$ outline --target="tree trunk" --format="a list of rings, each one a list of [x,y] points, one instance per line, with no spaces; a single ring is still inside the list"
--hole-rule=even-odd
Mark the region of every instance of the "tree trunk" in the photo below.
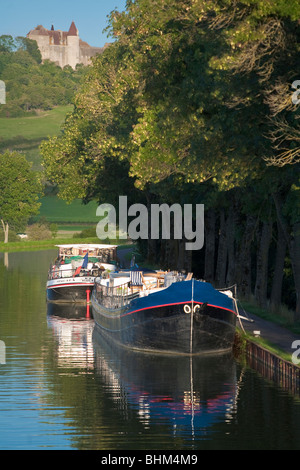
[[[2,228],[3,226],[4,238],[4,243],[8,243],[8,238],[9,224],[4,222],[1,218]]]
[[[150,237],[147,241],[147,261],[151,263],[155,263],[156,262],[157,254],[157,245],[156,240],[152,240]]]
[[[228,257],[228,262],[226,280],[226,285],[229,286],[236,282],[235,277],[235,267],[236,263],[235,250],[235,213],[234,204],[230,204],[229,212],[226,224],[226,237]]]
[[[296,295],[296,301],[295,320],[298,321],[300,320],[300,222],[298,222],[293,225],[293,237],[291,241],[291,245],[290,252],[293,272],[295,285]]]
[[[218,287],[224,287],[225,285],[226,274],[227,264],[227,253],[226,234],[225,211],[224,209],[221,209],[220,216],[219,238],[218,249],[218,254],[216,272],[215,280]]]
[[[278,219],[282,229],[288,248],[290,256],[294,280],[295,286],[296,295],[296,299],[295,320],[300,322],[300,257],[300,222],[295,223],[293,226],[293,233],[289,233],[288,225],[282,213],[282,209],[283,203],[279,194],[277,193],[273,193],[273,197],[275,204]]]
[[[183,237],[183,241],[180,241],[180,245],[184,254],[184,268],[186,272],[190,272],[192,271],[192,267],[193,251],[191,250],[185,250],[185,243],[188,241],[184,238]]]
[[[238,259],[237,278],[238,290],[238,294],[242,297],[249,297],[251,293],[251,245],[253,240],[256,223],[256,219],[254,216],[248,215],[245,223],[244,232],[240,245]]]
[[[147,204],[148,216],[148,230],[147,251],[147,261],[151,263],[155,263],[157,260],[157,240],[151,238],[151,209],[152,197],[151,193],[147,192],[146,193]]]
[[[262,228],[260,232],[259,248],[257,254],[256,278],[255,291],[255,297],[260,307],[266,307],[267,303],[267,295],[268,273],[268,269],[269,249],[271,240],[272,230],[272,222],[263,222]]]
[[[276,255],[272,287],[270,298],[270,303],[272,307],[279,306],[281,302],[282,292],[282,285],[284,269],[284,264],[286,252],[286,248],[287,246],[281,226],[279,222],[277,222],[277,226],[278,234],[276,248]]]
[[[214,282],[215,254],[215,211],[211,209],[206,212],[205,219],[205,260],[204,279],[208,282]]]
[[[181,271],[185,269],[184,267],[185,265],[185,257],[187,253],[185,249],[185,241],[184,239],[182,240],[174,240],[174,242],[176,245],[177,259],[176,270]]]

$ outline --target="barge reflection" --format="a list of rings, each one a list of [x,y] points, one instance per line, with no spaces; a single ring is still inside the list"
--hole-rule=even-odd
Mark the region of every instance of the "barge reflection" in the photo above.
[[[61,304],[47,303],[47,322],[48,326],[52,331],[57,343],[57,358],[59,367],[76,367],[93,369],[94,365],[94,361],[92,341],[92,334],[94,326],[94,321],[90,319],[87,315],[88,310],[87,305],[65,304]]]
[[[91,371],[100,378],[99,385],[107,398],[113,402],[113,407],[125,422],[130,421],[128,415],[135,416],[134,421],[139,423],[145,431],[158,424],[169,427],[169,436],[177,437],[204,438],[215,431],[214,425],[221,422],[229,422],[235,417],[237,410],[237,401],[241,379],[237,377],[237,365],[231,354],[201,357],[151,355],[126,349],[118,346],[103,334],[86,314],[87,308],[83,305],[74,305],[48,304],[48,325],[52,330],[56,340],[58,366],[67,368],[78,367]]]
[[[150,355],[119,348],[107,338],[95,327],[93,333],[93,342],[95,354],[95,370],[99,373],[109,389],[116,406],[124,415],[128,415],[128,409],[134,409],[138,418],[146,429],[150,426],[151,420],[171,426],[173,435],[195,434],[203,436],[210,431],[213,424],[219,421],[230,420],[236,411],[236,404],[238,393],[238,384],[236,363],[231,355],[223,355],[200,357]]]

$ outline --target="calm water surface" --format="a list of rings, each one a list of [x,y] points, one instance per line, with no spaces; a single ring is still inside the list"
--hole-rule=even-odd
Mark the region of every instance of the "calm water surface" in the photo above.
[[[41,449],[152,450],[195,451],[205,449],[300,449],[300,401],[264,379],[255,371],[239,363],[230,356],[205,359],[173,358],[132,353],[117,349],[100,335],[87,308],[47,308],[45,286],[49,263],[57,253],[54,249],[44,251],[0,254],[0,449]]]

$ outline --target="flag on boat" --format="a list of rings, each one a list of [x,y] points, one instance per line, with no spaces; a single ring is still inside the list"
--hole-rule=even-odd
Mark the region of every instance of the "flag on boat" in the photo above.
[[[79,275],[80,271],[82,266],[78,266],[80,267],[77,267],[75,272],[73,276],[74,277]]]
[[[82,268],[86,269],[88,265],[88,252],[87,252],[83,259],[82,265],[76,268],[76,270],[73,277],[78,276]]]
[[[85,268],[86,269],[88,265],[88,252],[87,252],[83,259],[82,268]]]

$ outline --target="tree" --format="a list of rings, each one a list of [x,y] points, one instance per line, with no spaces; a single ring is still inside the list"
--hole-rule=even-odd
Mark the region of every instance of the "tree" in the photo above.
[[[31,170],[31,164],[27,162],[26,158],[21,154],[17,152],[7,152],[0,154],[0,218],[4,234],[4,243],[8,243],[8,238],[9,226],[16,231],[24,230],[30,216],[36,214],[40,206],[38,199],[41,192],[41,186],[37,174]]]
[[[16,42],[19,48],[24,50],[28,52],[35,61],[39,64],[42,62],[42,56],[36,41],[25,37],[20,36],[16,38]]]
[[[128,0],[124,12],[112,11],[108,30],[117,40],[100,55],[94,59],[76,99],[74,112],[68,117],[61,135],[43,144],[42,151],[47,177],[58,184],[61,196],[68,199],[102,197],[112,192],[144,198],[148,203],[200,202],[206,205],[208,218],[206,256],[202,266],[211,281],[220,283],[238,281],[241,294],[250,295],[253,290],[260,305],[267,305],[270,268],[269,248],[279,222],[286,221],[280,229],[288,231],[286,243],[293,262],[298,253],[294,246],[298,235],[297,216],[291,217],[291,205],[273,199],[287,172],[279,167],[270,179],[269,164],[288,148],[290,157],[285,163],[297,163],[295,148],[299,139],[296,110],[281,105],[280,85],[288,83],[297,69],[298,51],[297,47],[299,4],[296,0],[277,0],[265,2],[258,0],[198,0]],[[181,264],[182,252],[176,241],[148,241],[148,254],[176,269]],[[282,256],[280,252],[276,269],[276,285],[281,282]],[[288,73],[287,62],[294,70],[292,75]],[[293,270],[297,287],[298,270]],[[289,192],[290,186],[284,192],[285,197]]]
[[[6,52],[12,52],[15,48],[15,42],[12,36],[8,35],[1,35],[0,38],[0,51],[1,53]]]

